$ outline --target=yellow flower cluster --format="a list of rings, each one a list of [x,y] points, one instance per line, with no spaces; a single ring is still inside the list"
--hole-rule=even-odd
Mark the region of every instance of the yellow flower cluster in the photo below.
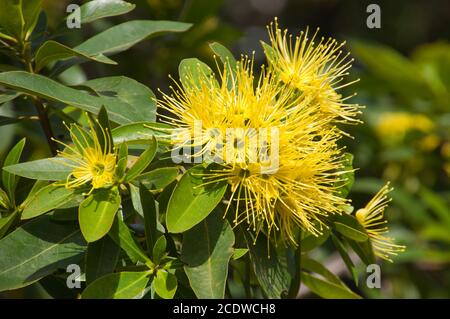
[[[298,244],[298,228],[317,236],[321,234],[329,215],[342,213],[349,201],[339,196],[337,185],[345,184],[345,164],[343,149],[338,146],[338,142],[346,133],[336,125],[358,123],[359,106],[345,102],[350,97],[343,97],[338,90],[352,83],[342,84],[352,61],[340,51],[343,45],[332,39],[316,41],[317,31],[310,39],[307,31],[295,38],[279,29],[276,19],[268,28],[271,45],[263,44],[269,66],[262,66],[259,77],[254,75],[253,58],[242,58],[235,67],[226,62],[217,75],[206,75],[200,64],[197,69],[187,74],[170,94],[162,93],[163,97],[159,100],[160,116],[163,121],[188,134],[175,137],[176,143],[195,149],[193,157],[208,155],[219,159],[221,163],[208,171],[203,177],[206,184],[224,180],[230,184],[230,192],[226,200],[226,212],[234,212],[233,218],[235,225],[244,223],[257,234],[262,231],[268,236],[281,234],[280,238],[294,245]],[[231,128],[236,130],[232,140],[226,139]],[[267,132],[267,138],[261,139],[260,131]],[[267,156],[263,156],[260,147],[263,143]]]

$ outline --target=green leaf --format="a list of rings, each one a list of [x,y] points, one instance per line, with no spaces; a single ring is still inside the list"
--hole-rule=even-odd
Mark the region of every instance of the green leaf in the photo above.
[[[30,196],[25,200],[26,204],[22,206],[24,207],[21,217],[23,219],[29,219],[43,214],[49,211],[57,208],[62,206],[76,196],[74,189],[68,189],[64,186],[59,185],[51,184],[40,189],[35,193]]]
[[[153,253],[155,244],[157,240],[159,233],[157,230],[158,218],[158,213],[155,200],[152,194],[146,187],[146,186],[141,184],[139,187],[139,193],[140,203],[142,208],[142,212],[144,217],[144,223],[147,247],[147,251],[152,259],[154,257]]]
[[[202,166],[197,166],[188,170],[182,177],[176,186],[168,203],[166,218],[166,222],[169,232],[176,233],[180,233],[188,230],[200,222],[209,215],[212,210],[219,204],[227,188],[227,184],[222,182],[214,183],[206,185],[202,185],[203,181],[200,175],[207,172]]]
[[[366,265],[372,264],[375,263],[375,257],[370,240],[360,242],[349,239],[343,238],[345,243],[346,242],[351,246],[354,251]]]
[[[212,42],[214,43],[209,44],[210,48],[214,51],[213,52],[219,56],[223,64],[227,69],[228,74],[227,75],[228,87],[229,89],[233,88],[236,71],[237,62],[232,53],[224,46],[216,42]]]
[[[128,21],[112,27],[92,37],[76,47],[76,49],[90,55],[118,53],[126,50],[141,41],[153,35],[157,35],[166,32],[183,32],[190,28],[191,24],[179,22],[167,21],[133,20],[135,21]]]
[[[354,180],[353,160],[354,156],[350,153],[344,153],[344,158],[343,160],[344,164],[342,170],[343,171],[347,171],[347,172],[343,174],[340,178],[339,182],[335,183],[335,186],[338,190],[338,195],[343,198],[347,197],[348,194],[353,186]]]
[[[114,221],[114,217],[120,206],[121,200],[117,187],[110,189],[102,189],[91,195],[82,202],[79,208],[79,222],[81,231],[83,235],[88,242],[93,242],[101,238],[108,233],[111,228]]]
[[[251,233],[244,233],[250,255],[250,260],[256,276],[261,287],[264,293],[268,298],[277,299],[281,298],[289,291],[291,280],[291,276],[288,271],[287,266],[282,263],[281,258],[283,256],[278,256],[277,251],[264,235],[260,233],[255,243]]]
[[[116,216],[114,223],[109,233],[109,235],[126,253],[132,262],[135,263],[139,261],[145,263],[149,261],[149,259],[135,241],[128,227],[120,217]]]
[[[128,142],[150,143],[153,136],[157,138],[159,144],[166,144],[170,143],[171,137],[171,133],[170,132],[171,126],[162,123],[140,122],[120,126],[112,130],[112,134],[113,138],[115,144],[118,144]]]
[[[80,260],[85,251],[86,244],[76,224],[72,223],[61,223],[53,222],[49,215],[44,215],[27,223],[5,237],[0,242],[0,250],[3,258],[0,258],[0,291],[15,289],[26,286],[37,281],[60,268],[65,268],[68,264],[76,263]]]
[[[128,148],[126,143],[124,143],[120,145],[120,146],[118,154],[117,165],[115,173],[118,180],[122,180],[123,176],[124,177],[127,165],[128,157]]]
[[[41,46],[39,48],[35,56],[35,62],[36,64],[35,69],[37,73],[40,70],[53,62],[60,60],[65,60],[69,58],[75,57],[79,57],[88,60],[109,64],[117,64],[116,62],[102,55],[93,56],[89,56],[83,53],[71,48],[67,46],[52,40],[48,40]]]
[[[104,105],[102,105],[97,115],[97,118],[94,118],[92,114],[88,114],[89,120],[94,129],[95,133],[99,140],[100,145],[102,150],[107,152],[112,151],[108,148],[113,146],[113,142],[111,134],[111,128],[109,119],[107,111]]]
[[[176,292],[178,286],[177,279],[175,275],[164,270],[158,270],[155,278],[153,284],[155,291],[161,298],[166,299],[172,299]]]
[[[161,168],[158,168],[148,172],[142,174],[132,181],[136,184],[139,183],[145,186],[149,190],[160,190],[164,188],[173,182],[177,177],[180,170],[176,167],[165,167]]]
[[[129,105],[136,109],[140,113],[141,119],[144,119],[150,122],[156,122],[156,102],[154,93],[146,86],[133,79],[123,76],[113,76],[109,77],[99,78],[87,81],[80,85],[82,87],[87,87],[96,92],[98,96],[106,98],[113,97],[125,105]]]
[[[263,41],[261,41],[261,44],[263,48],[267,61],[270,63],[274,61],[275,61],[276,54],[274,49],[273,49],[271,45],[268,44]]]
[[[5,217],[0,218],[0,239],[5,235],[11,226],[19,216],[18,212],[14,212]]]
[[[368,240],[368,236],[366,231],[362,225],[358,222],[354,216],[345,214],[335,216],[334,226],[337,231],[346,237],[359,242],[363,242]]]
[[[6,209],[13,208],[11,205],[9,198],[7,194],[4,190],[0,188],[0,207],[2,207]]]
[[[0,6],[3,10],[0,10],[0,25],[6,33],[21,41],[28,38],[31,34],[37,22],[39,16],[42,0],[0,0]]]
[[[347,267],[356,285],[358,285],[358,273],[356,268],[354,264],[348,254],[344,245],[339,239],[338,237],[333,234],[332,235],[331,237],[334,245],[338,251]]]
[[[121,0],[107,1],[98,0],[94,0],[86,3],[82,5],[79,9],[79,16],[81,24],[86,24],[102,18],[115,16],[120,15],[127,13],[131,11],[135,8],[135,5]],[[78,12],[74,12],[66,17],[66,20],[70,20],[78,17]]]
[[[97,279],[103,276],[108,274],[113,273],[119,257],[120,253],[120,247],[109,237],[107,236],[93,243],[89,243],[86,256],[86,284],[88,285]]]
[[[236,60],[231,52],[224,46],[217,42],[214,42],[209,44],[210,48],[214,51],[213,52],[219,56],[221,60],[224,65],[229,65],[230,68],[234,70],[236,67]]]
[[[246,255],[249,250],[248,248],[235,248],[233,253],[232,258],[233,260],[237,260],[241,258]]]
[[[304,272],[302,274],[302,282],[314,293],[318,295],[323,298],[336,299],[361,299],[361,297],[355,293],[335,283],[322,279],[314,277]]]
[[[224,299],[225,287],[228,271],[228,264],[233,253],[233,247],[235,240],[234,234],[231,227],[227,221],[221,217],[221,213],[217,211],[208,216],[205,220],[184,234],[183,241],[181,259],[187,264],[184,269],[189,279],[190,284],[195,293],[198,298]]]
[[[391,90],[393,90],[408,97],[414,92],[415,96],[425,97],[429,96],[430,92],[424,79],[416,65],[415,65],[405,57],[390,47],[380,44],[371,43],[360,41],[352,41],[350,45],[353,55],[367,67],[371,73],[380,79]]]
[[[306,252],[311,250],[322,245],[329,237],[330,233],[329,229],[325,228],[324,228],[321,235],[317,236],[315,236],[310,233],[306,232],[302,232],[303,237],[300,244],[302,252]]]
[[[0,105],[12,100],[16,98],[21,95],[21,93],[13,91],[5,91],[0,93]]]
[[[155,138],[153,136],[152,141],[152,143],[139,157],[132,167],[130,168],[125,177],[125,182],[129,182],[135,178],[146,169],[149,164],[150,164],[156,153],[157,147],[157,143]]]
[[[199,87],[201,83],[208,83],[209,79],[213,76],[213,72],[209,66],[203,62],[195,58],[188,58],[182,60],[179,65],[179,72],[180,80],[184,88],[188,88],[192,85]]]
[[[158,238],[153,247],[152,254],[153,261],[158,264],[164,256],[166,254],[167,242],[167,241],[164,235]]]
[[[27,162],[17,164],[3,167],[3,170],[16,175],[32,179],[47,180],[53,181],[56,180],[65,180],[70,173],[72,172],[73,168],[69,166],[71,162],[61,157],[56,157],[52,158],[49,158]]]
[[[19,178],[15,174],[4,170],[2,172],[2,182],[5,189],[8,195],[9,195],[10,203],[15,204],[15,192]],[[25,138],[21,139],[11,150],[8,154],[3,164],[3,167],[17,164],[19,162],[25,143]]]
[[[320,275],[328,281],[332,283],[336,284],[348,289],[345,285],[339,278],[338,276],[334,274],[325,267],[325,266],[313,259],[308,258],[304,257],[302,260],[302,269],[306,270],[310,272],[313,272]]]
[[[440,196],[432,191],[424,187],[422,187],[419,193],[420,197],[423,201],[434,213],[438,217],[441,222],[450,227],[450,208],[447,202],[444,198],[444,196]]]
[[[28,94],[35,95],[48,100],[54,101],[73,106],[90,113],[97,114],[102,106],[105,106],[112,121],[120,124],[124,124],[133,122],[150,121],[154,121],[154,114],[151,112],[143,112],[141,107],[138,105],[127,103],[122,99],[104,95],[100,96],[95,96],[89,93],[66,86],[47,77],[22,71],[0,72],[0,84]]]
[[[82,299],[133,299],[141,296],[149,280],[148,271],[143,272],[123,272],[110,274],[97,279],[88,286],[83,292],[81,296]]]

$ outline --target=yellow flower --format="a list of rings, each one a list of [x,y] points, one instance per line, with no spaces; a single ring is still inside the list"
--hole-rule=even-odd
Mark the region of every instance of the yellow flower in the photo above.
[[[342,83],[354,59],[348,59],[349,54],[343,54],[341,49],[345,42],[339,44],[333,37],[326,40],[323,36],[316,44],[316,39],[319,28],[309,39],[307,30],[295,38],[294,44],[291,34],[286,30],[282,31],[278,26],[277,17],[274,21],[267,27],[271,44],[271,52],[266,54],[270,66],[279,76],[283,82],[298,89],[304,99],[315,99],[319,105],[323,115],[331,117],[335,122],[354,123],[361,122],[354,117],[361,113],[358,105],[346,103],[346,100],[353,96],[343,97],[337,91],[355,82]]]
[[[356,217],[359,222],[366,230],[369,236],[375,255],[381,258],[392,262],[390,257],[404,251],[406,247],[402,245],[395,244],[393,238],[383,235],[388,232],[387,222],[384,218],[384,211],[391,199],[386,195],[392,190],[388,183],[379,190],[379,191],[369,202],[364,208],[360,209],[356,212]]]
[[[301,228],[315,235],[319,234],[323,224],[322,217],[340,212],[340,207],[348,201],[336,195],[335,183],[340,180],[340,176],[344,173],[341,152],[336,143],[342,134],[330,125],[330,118],[322,116],[319,103],[310,99],[298,99],[294,88],[285,85],[270,71],[263,71],[254,85],[253,64],[252,60],[245,59],[239,62],[231,86],[227,80],[227,67],[222,68],[219,84],[214,77],[195,78],[189,75],[183,80],[184,87],[179,86],[172,96],[164,94],[159,106],[173,115],[161,115],[165,122],[187,130],[187,138],[180,138],[177,142],[183,141],[188,147],[201,146],[194,156],[212,152],[224,162],[203,175],[204,184],[225,180],[230,184],[230,194],[227,198],[227,211],[234,211],[234,224],[246,223],[249,229],[258,233],[263,229],[269,236],[279,230],[283,234],[282,238],[296,245],[295,229]],[[220,142],[228,146],[227,133],[230,129],[237,129],[233,136],[231,153],[215,146]],[[263,140],[267,153],[255,146],[261,144]],[[200,137],[196,136],[195,129],[200,133]],[[261,134],[264,129],[268,136]],[[201,127],[196,127],[196,123],[201,123]],[[215,129],[218,134],[211,134]]]
[[[76,188],[86,184],[90,183],[92,187],[89,193],[96,189],[110,186],[114,181],[114,176],[117,156],[114,150],[109,137],[109,133],[99,125],[101,129],[101,135],[99,137],[90,121],[90,131],[89,133],[77,125],[72,125],[72,131],[76,130],[78,134],[71,134],[74,145],[70,146],[62,142],[56,141],[64,146],[64,150],[59,152],[58,156],[67,159],[66,165],[74,169],[68,176],[65,184],[66,188]]]

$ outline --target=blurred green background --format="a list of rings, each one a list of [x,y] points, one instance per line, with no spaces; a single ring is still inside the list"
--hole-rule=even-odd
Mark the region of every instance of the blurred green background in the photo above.
[[[133,18],[178,20],[194,23],[194,27],[185,34],[173,34],[146,41],[117,57],[118,65],[86,64],[66,71],[62,76],[66,84],[75,85],[87,79],[104,76],[123,75],[133,78],[147,85],[156,92],[157,87],[165,91],[170,83],[167,74],[173,74],[176,78],[178,65],[183,58],[196,57],[212,65],[215,63],[207,42],[217,41],[229,47],[237,55],[255,53],[256,64],[264,63],[264,56],[259,41],[267,39],[265,26],[277,15],[282,26],[295,33],[308,26],[314,29],[319,26],[323,35],[347,41],[347,48],[355,59],[351,77],[362,79],[344,94],[359,93],[352,101],[366,106],[362,118],[365,124],[346,128],[355,137],[346,139],[342,142],[355,154],[356,182],[350,195],[356,208],[361,206],[389,179],[394,185],[393,202],[387,213],[393,236],[407,247],[407,251],[396,258],[394,264],[382,263],[382,289],[367,289],[363,283],[359,289],[364,296],[374,298],[450,298],[450,43],[450,2],[446,0],[422,1],[404,0],[400,1],[276,0],[153,0],[128,1],[138,5],[135,10],[123,16],[101,20],[89,25],[83,25],[81,30],[69,30],[59,23],[66,14],[66,5],[78,1],[47,0],[44,3],[49,25],[59,34],[56,40],[73,46],[94,34],[111,26]],[[20,138],[26,136],[28,140],[27,157],[31,159],[49,155],[39,123],[30,122],[0,127],[0,157]],[[381,29],[369,29],[366,25],[367,5],[376,2],[381,8]],[[330,265],[331,270],[350,278],[334,255],[330,256],[326,247],[314,253]],[[14,106],[5,104],[0,108],[0,115],[27,115],[26,106],[16,102]],[[15,292],[9,296],[33,297],[44,293],[36,286]],[[5,57],[0,57],[0,68],[8,62]],[[304,297],[311,297],[306,290]]]

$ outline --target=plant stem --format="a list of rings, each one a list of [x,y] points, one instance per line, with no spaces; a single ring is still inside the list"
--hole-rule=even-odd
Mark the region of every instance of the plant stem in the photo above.
[[[47,141],[48,145],[53,156],[57,155],[57,145],[54,140],[54,136],[48,116],[46,108],[40,99],[36,96],[32,96],[31,99],[36,109],[39,119],[40,124],[45,134]],[[22,55],[27,67],[27,68],[30,73],[34,73],[34,71],[31,59],[31,55],[29,45],[29,43],[24,43],[22,50]]]

